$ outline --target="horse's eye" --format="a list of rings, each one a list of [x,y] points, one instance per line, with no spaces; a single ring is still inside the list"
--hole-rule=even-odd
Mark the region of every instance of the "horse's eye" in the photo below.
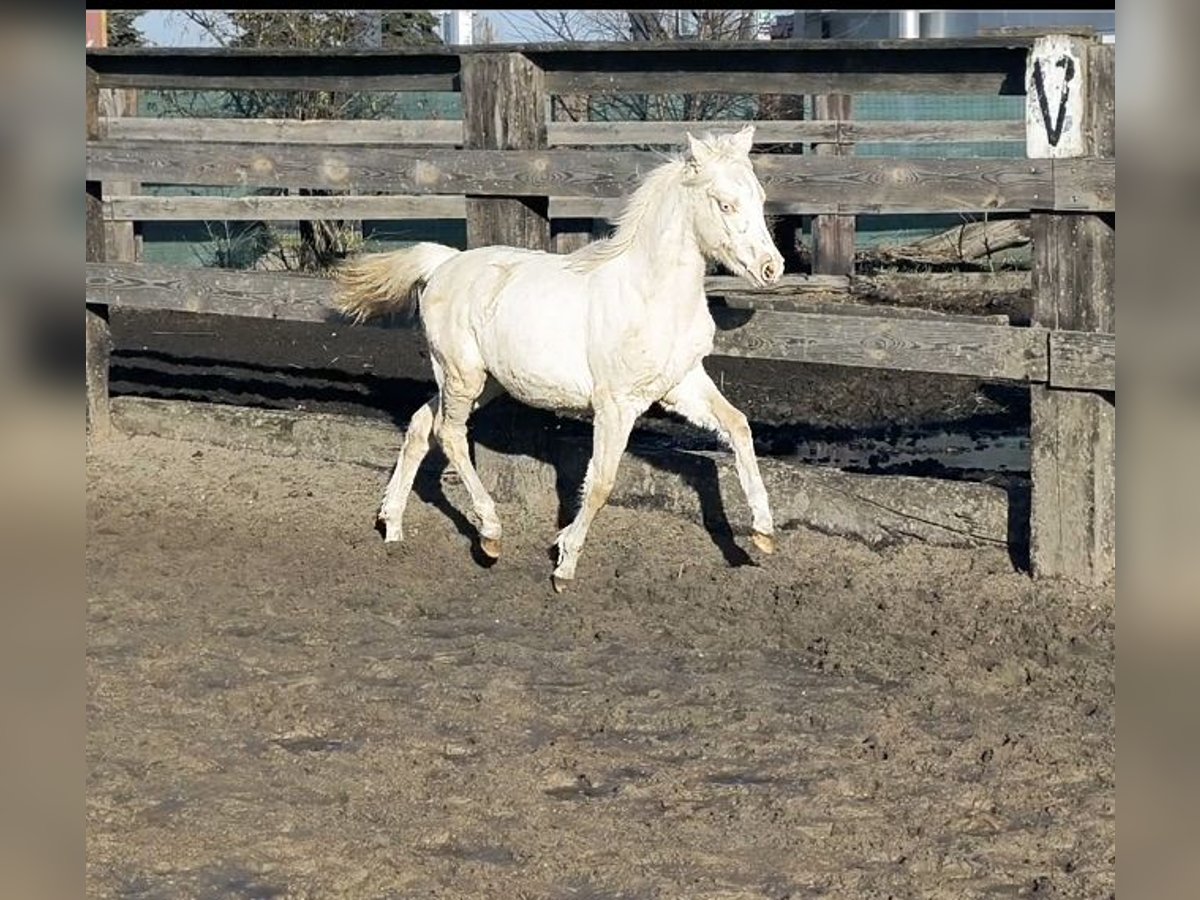
[[[722,212],[728,214],[732,213],[734,210],[734,205],[726,201],[719,201],[719,206]]]

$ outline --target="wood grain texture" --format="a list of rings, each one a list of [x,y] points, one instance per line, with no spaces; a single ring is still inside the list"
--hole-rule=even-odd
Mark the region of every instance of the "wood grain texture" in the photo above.
[[[326,279],[300,276],[186,268],[153,264],[97,263],[87,265],[86,297],[87,303],[126,308],[164,310],[314,322],[334,321],[338,316],[329,306],[333,283]]]
[[[546,110],[548,103],[543,71],[522,54],[475,54],[464,59],[462,64],[464,145],[470,150],[500,151],[520,157],[526,152],[546,148]],[[525,190],[480,191],[465,187],[467,239],[470,247],[500,245],[548,250],[552,244],[547,196],[529,196]],[[517,196],[483,197],[475,195],[501,193]]]
[[[128,179],[151,183],[260,187],[305,187],[373,192],[464,194],[491,196],[625,197],[635,189],[643,174],[661,164],[661,157],[649,152],[568,150],[425,150],[373,145],[269,144],[222,142],[93,141],[85,148],[88,179]],[[887,212],[1020,211],[1045,208],[1054,202],[1054,177],[1070,177],[1072,162],[1001,159],[933,159],[826,157],[761,154],[754,157],[755,167],[771,200],[808,213],[866,214]]]
[[[94,440],[105,440],[112,432],[112,424],[109,385],[109,371],[112,342],[108,311],[106,306],[85,305],[85,372],[86,394],[86,424],[89,435]]]
[[[365,54],[342,51],[329,52],[281,51],[221,48],[218,52],[195,52],[189,48],[139,48],[133,52],[95,51],[87,53],[89,64],[96,68],[101,87],[203,90],[418,91],[457,91],[459,62],[456,54],[440,52]]]
[[[985,379],[1021,381],[1044,381],[1048,376],[1046,340],[1044,330],[997,325],[886,317],[833,315],[822,313],[758,311],[747,317],[741,310],[713,310],[718,327],[714,352],[718,355],[976,376]]]
[[[974,315],[919,308],[857,302],[851,297],[840,300],[828,299],[822,295],[766,296],[750,292],[727,291],[722,293],[710,292],[710,302],[729,309],[770,310],[781,312],[808,313],[888,319],[902,319],[922,321],[955,322],[988,325],[1009,325],[1008,317],[1003,315]]]
[[[406,144],[416,146],[462,146],[464,125],[458,120],[320,120],[217,118],[186,118],[170,119],[131,117],[110,119],[106,123],[107,138],[118,140],[144,140],[263,143],[324,143],[333,144],[378,143]]]
[[[85,427],[91,440],[104,440],[112,433],[109,382],[109,362],[112,343],[107,308],[85,305]],[[103,216],[102,185],[98,180],[85,180],[85,259],[88,264],[102,262],[107,256],[107,232]],[[91,141],[101,138],[100,97],[99,80],[94,70],[88,66],[85,73],[85,139]]]
[[[391,219],[463,219],[466,212],[465,200],[462,196],[427,195],[339,196],[175,197],[143,196],[110,197],[104,204],[104,218],[114,220],[202,221],[292,221],[306,219],[386,220]]]
[[[1052,387],[1099,391],[1116,391],[1116,338],[1114,334],[1074,331],[1050,331],[1049,336],[1050,366],[1049,383]]]
[[[1046,333],[1040,329],[1018,328],[964,316],[915,315],[913,310],[847,309],[830,307],[822,311],[761,311],[717,307],[712,310],[719,327],[715,351],[721,355],[968,375],[998,380],[1045,381],[1048,376]],[[329,305],[333,283],[324,278],[124,263],[88,264],[86,301],[94,304],[319,322],[338,320]],[[748,285],[735,296],[753,298]],[[714,292],[730,288],[717,283]]]
[[[860,122],[831,119],[761,120],[755,122],[754,145],[784,143],[926,142],[1023,141],[1025,123],[1017,121],[919,121],[905,122],[871,121]],[[683,146],[687,133],[699,135],[707,131],[718,133],[735,130],[742,123],[701,120],[669,122],[557,122],[548,124],[548,139],[551,146],[592,146],[654,144]]]
[[[105,215],[107,259],[136,262],[139,255],[139,241],[133,221],[114,220]],[[137,111],[137,92],[132,90],[103,89],[99,97],[101,115],[99,123],[102,135],[107,136],[114,123],[122,122],[125,117]],[[139,186],[136,181],[122,180],[103,183],[102,194],[104,198],[117,195],[138,193]]]
[[[1025,49],[940,46],[908,47],[876,42],[843,42],[839,48],[821,46],[822,41],[803,42],[804,52],[788,53],[775,46],[765,52],[751,45],[698,43],[687,53],[672,51],[632,53],[625,50],[584,48],[530,54],[547,72],[547,88],[554,93],[656,92],[660,93],[815,94],[881,92],[1011,94],[1024,94]],[[785,42],[760,42],[768,46]]]
[[[356,143],[400,143],[418,146],[463,146],[463,126],[460,120],[312,120],[213,118],[165,119],[142,117],[111,119],[103,125],[107,138],[119,140],[143,140],[238,141],[259,143],[296,142],[345,144]],[[1024,138],[1024,123],[1017,121],[953,120],[844,122],[815,120],[776,120],[756,122],[755,144],[800,143],[1020,141]],[[547,122],[548,146],[664,145],[683,146],[688,132],[695,134],[733,130],[738,124],[704,120],[671,122]]]
[[[1032,478],[1031,559],[1035,575],[1067,578],[1094,584],[1108,581],[1115,575],[1116,539],[1115,395],[1051,385],[1034,385],[1031,394],[1031,474]],[[1115,214],[1056,212],[1031,215],[1034,255],[1033,275],[1034,323],[1057,331],[1098,333],[1115,339]],[[1113,48],[1096,44],[1083,48],[1088,62],[1083,81],[1085,117],[1081,152],[1092,156],[1079,171],[1093,172],[1113,165],[1113,123],[1115,92]],[[1088,373],[1097,355],[1104,357],[1104,338],[1094,338],[1089,346],[1075,335],[1064,335],[1047,344],[1058,353],[1058,374],[1069,381],[1101,376],[1104,370]],[[1056,201],[1066,192],[1075,201],[1075,183],[1055,175]],[[1054,165],[1080,162],[1056,159]],[[1065,349],[1073,343],[1077,354]]]
[[[1066,160],[1059,159],[1053,161],[1054,194],[1050,208],[1067,211],[1115,212],[1116,199],[1116,159],[1085,158]]]
[[[240,197],[203,196],[180,197],[144,195],[110,197],[103,204],[105,220],[175,220],[285,221],[308,218],[380,220],[385,219],[464,219],[466,212],[465,198],[460,195],[425,194],[386,194],[380,195],[326,196],[262,196]],[[552,198],[548,201],[551,219],[583,220],[613,218],[621,211],[626,201],[622,198]],[[781,206],[768,206],[768,214]]]
[[[852,275],[855,267],[855,217],[851,215],[826,215],[815,216],[812,221],[812,270],[814,274]],[[813,99],[814,114],[818,117],[842,122],[852,118],[852,97],[847,94],[816,95]],[[813,151],[819,156],[843,157],[852,155],[853,149],[851,144],[837,142],[816,144]]]

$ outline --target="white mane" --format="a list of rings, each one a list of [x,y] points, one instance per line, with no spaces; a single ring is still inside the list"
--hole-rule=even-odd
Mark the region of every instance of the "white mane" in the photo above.
[[[651,171],[627,202],[624,208],[615,221],[616,228],[610,237],[593,242],[569,254],[567,264],[571,270],[582,273],[591,271],[603,263],[624,253],[633,243],[648,211],[656,206],[680,179],[688,164],[681,153],[666,163]]]
[[[662,154],[666,162],[650,172],[631,196],[615,221],[616,228],[610,237],[590,243],[568,255],[567,267],[575,272],[586,273],[626,252],[633,243],[648,212],[660,203],[673,187],[696,184],[703,177],[700,170],[695,168],[693,159],[680,150],[672,154]],[[707,132],[701,139],[716,157],[723,161],[736,161],[740,159],[732,140],[734,136],[726,134],[715,136]]]

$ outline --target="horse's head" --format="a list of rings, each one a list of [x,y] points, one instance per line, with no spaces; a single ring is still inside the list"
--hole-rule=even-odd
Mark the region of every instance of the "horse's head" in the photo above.
[[[765,193],[753,170],[749,156],[754,134],[754,125],[748,125],[737,133],[699,139],[688,134],[689,150],[686,183],[693,193],[693,224],[701,252],[760,287],[776,283],[783,274],[784,261],[769,233],[764,214]]]

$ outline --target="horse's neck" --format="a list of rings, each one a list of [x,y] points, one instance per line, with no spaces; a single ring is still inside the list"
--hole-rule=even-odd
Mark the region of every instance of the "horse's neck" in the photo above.
[[[695,236],[686,196],[672,190],[651,209],[640,224],[637,235],[628,252],[630,263],[638,267],[642,275],[641,281],[654,303],[694,303],[697,297],[702,297],[706,263]]]

